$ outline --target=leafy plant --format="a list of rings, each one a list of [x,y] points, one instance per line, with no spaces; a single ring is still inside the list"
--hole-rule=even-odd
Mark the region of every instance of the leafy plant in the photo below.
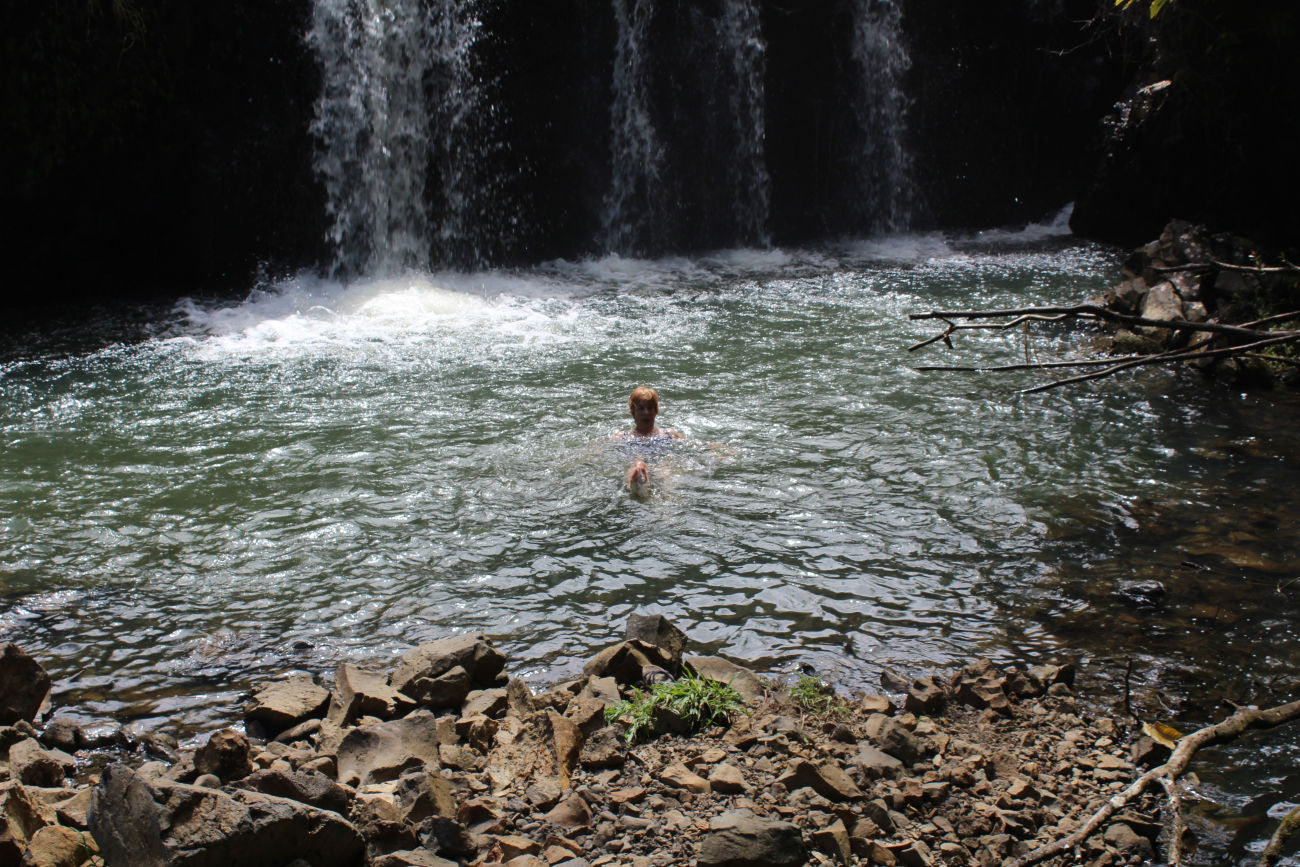
[[[1150,0],[1149,14],[1152,19],[1156,18],[1159,14],[1162,8],[1167,4],[1168,0]],[[1115,0],[1115,5],[1125,11],[1139,1],[1137,0]]]
[[[683,677],[675,681],[656,684],[646,693],[634,688],[632,698],[615,703],[606,708],[605,715],[607,722],[622,720],[627,724],[626,741],[632,743],[655,730],[660,709],[672,714],[683,720],[693,731],[715,724],[726,723],[733,713],[747,713],[742,697],[730,684],[698,677],[688,669]]]
[[[849,712],[848,707],[841,702],[833,691],[826,687],[818,677],[811,675],[800,675],[787,693],[790,700],[806,710],[813,713],[845,715]]]

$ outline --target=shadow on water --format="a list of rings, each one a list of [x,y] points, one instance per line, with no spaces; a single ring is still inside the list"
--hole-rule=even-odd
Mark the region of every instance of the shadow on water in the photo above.
[[[1069,648],[1092,656],[1089,668],[1101,681],[1100,696],[1118,720],[1126,716],[1126,699],[1135,720],[1165,722],[1186,733],[1224,718],[1238,705],[1273,706],[1300,698],[1300,571],[1300,486],[1292,459],[1300,442],[1294,423],[1297,400],[1289,395],[1230,396],[1212,385],[1210,397],[1226,404],[1204,411],[1207,435],[1181,439],[1194,428],[1170,432],[1169,442],[1184,463],[1185,476],[1172,492],[1124,501],[1059,503],[1041,554],[1041,572],[1025,616]],[[1277,820],[1300,801],[1300,732],[1286,727],[1201,752],[1193,765],[1197,778],[1186,787],[1191,824],[1202,845],[1189,864],[1254,864]]]

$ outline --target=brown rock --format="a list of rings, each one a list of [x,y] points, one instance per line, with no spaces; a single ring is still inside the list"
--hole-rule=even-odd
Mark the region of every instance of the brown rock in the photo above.
[[[813,848],[830,856],[843,864],[848,864],[852,853],[848,833],[842,821],[837,818],[830,824],[812,833],[811,842]]]
[[[564,799],[554,808],[545,815],[544,820],[553,824],[571,828],[588,827],[592,824],[592,814],[590,808],[581,796],[575,793]]]
[[[935,681],[933,677],[925,676],[915,680],[910,686],[904,702],[904,709],[908,712],[918,715],[932,715],[941,711],[946,703],[946,695],[941,687]]]
[[[859,706],[863,712],[868,714],[877,713],[892,716],[895,712],[895,707],[890,699],[884,695],[865,695],[859,703]]]
[[[863,794],[849,776],[838,766],[828,763],[818,766],[804,759],[797,759],[778,781],[791,790],[807,787],[811,788],[819,795],[832,801],[840,801],[861,799]]]
[[[648,615],[633,613],[627,621],[625,638],[629,640],[638,640],[658,648],[666,658],[668,663],[665,667],[671,674],[680,671],[686,640],[685,634],[662,615],[656,614]]]
[[[507,861],[522,855],[537,855],[541,850],[541,845],[535,841],[525,837],[510,835],[498,835],[488,838],[494,841],[494,845],[500,848],[501,859]]]
[[[70,828],[54,825],[50,825],[39,829],[32,837],[24,867],[79,867],[89,859],[91,855],[97,852],[93,838],[88,835]]]
[[[250,745],[248,740],[242,733],[230,728],[226,728],[213,733],[205,744],[196,751],[194,758],[196,774],[213,774],[224,782],[241,779],[252,773],[254,769],[250,756]]]
[[[486,772],[498,791],[510,786],[520,786],[537,777],[553,777],[566,787],[579,757],[584,739],[581,732],[571,720],[548,710],[534,714],[521,722],[519,732],[513,739],[494,748],[489,756]]]
[[[708,778],[708,782],[712,791],[724,794],[741,794],[749,789],[741,770],[728,763],[720,763],[713,768]]]
[[[684,659],[684,664],[702,678],[728,684],[737,691],[747,704],[756,704],[762,696],[764,690],[761,680],[749,669],[720,657],[689,656]]]
[[[679,762],[675,762],[670,765],[659,775],[659,779],[666,784],[700,794],[710,792],[710,785],[708,781],[692,772]]]
[[[505,657],[492,646],[489,638],[482,634],[466,634],[423,644],[403,654],[390,680],[392,687],[418,701],[422,701],[427,697],[420,688],[411,686],[418,681],[434,681],[457,668],[463,669],[470,688],[487,688],[497,685],[497,679],[504,667]]]
[[[39,738],[40,743],[48,748],[60,750],[72,754],[86,745],[86,737],[82,728],[73,721],[65,718],[56,718],[46,725]]]
[[[507,690],[503,688],[492,688],[483,690],[474,690],[467,694],[464,700],[462,708],[462,716],[482,715],[494,719],[501,717],[508,708]]]
[[[61,786],[66,776],[75,769],[75,759],[59,750],[44,750],[33,738],[25,738],[9,748],[10,773],[13,779],[30,786],[49,787]]]
[[[579,761],[583,767],[592,769],[621,767],[627,760],[626,743],[612,727],[606,726],[595,731],[587,737],[580,754]]]
[[[354,786],[397,779],[407,771],[440,766],[436,728],[433,715],[427,711],[418,711],[402,719],[354,728],[348,732],[339,746],[337,758],[339,783]]]
[[[341,725],[350,725],[363,716],[371,716],[384,720],[391,720],[405,715],[416,707],[415,701],[389,685],[386,676],[375,672],[367,672],[349,663],[341,663],[336,670],[335,686],[338,700],[331,706],[330,719]]]
[[[48,696],[51,684],[50,677],[43,667],[11,641],[0,645],[0,725],[12,725],[18,721],[32,722]]]
[[[258,688],[250,701],[245,704],[244,710],[246,719],[260,723],[274,734],[311,718],[323,716],[329,706],[330,693],[318,685],[310,674],[295,673],[282,680],[273,681]]]
[[[671,663],[667,655],[656,646],[637,640],[629,640],[607,647],[602,650],[584,666],[584,674],[590,677],[613,677],[618,683],[631,685],[641,683],[643,667],[650,666],[668,667]]]

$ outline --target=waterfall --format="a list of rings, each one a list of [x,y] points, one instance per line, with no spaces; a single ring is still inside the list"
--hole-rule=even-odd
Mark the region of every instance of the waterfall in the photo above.
[[[325,188],[332,275],[375,274],[429,266],[435,239],[443,255],[467,234],[468,212],[474,199],[473,148],[465,146],[481,94],[469,58],[479,27],[470,2],[445,0],[316,0],[307,40],[322,69],[322,88],[311,129],[318,143],[314,167]],[[439,167],[436,214],[430,215],[428,166]]]
[[[910,59],[902,38],[900,4],[889,0],[855,0],[854,31],[852,35],[851,57],[859,72],[854,114],[859,143],[852,161],[857,194],[864,207],[858,218],[866,230],[872,232],[900,232],[909,228],[916,199],[912,177],[910,158],[904,146],[908,101],[902,89],[902,80],[910,65]]]
[[[664,155],[651,118],[649,96],[651,73],[647,33],[654,10],[654,0],[612,0],[617,33],[612,81],[613,100],[611,111],[611,182],[604,204],[603,227],[605,249],[628,253],[646,252],[655,248],[667,209],[663,199],[662,175]]]
[[[721,51],[729,61],[733,78],[729,92],[729,106],[735,131],[735,150],[729,168],[733,216],[739,239],[743,243],[765,246],[771,242],[767,226],[770,208],[771,184],[765,160],[765,95],[766,47],[762,37],[757,0],[725,0],[719,29]]]

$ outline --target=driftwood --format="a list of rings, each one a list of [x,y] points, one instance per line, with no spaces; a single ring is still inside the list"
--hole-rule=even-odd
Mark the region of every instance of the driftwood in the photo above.
[[[1079,828],[1067,836],[1047,844],[1006,863],[1005,867],[1027,867],[1054,856],[1070,852],[1102,828],[1113,815],[1157,782],[1163,787],[1171,802],[1171,814],[1168,864],[1177,866],[1181,861],[1183,827],[1180,796],[1177,789],[1177,778],[1185,771],[1196,752],[1203,747],[1233,740],[1251,729],[1272,728],[1300,718],[1300,700],[1268,709],[1245,707],[1238,710],[1222,722],[1202,728],[1180,739],[1167,762],[1146,772],[1125,789],[1112,797]],[[1300,823],[1300,816],[1293,810],[1270,842],[1269,850],[1280,851],[1285,841]]]
[[[1259,863],[1259,867],[1274,867],[1281,856],[1282,849],[1290,837],[1300,830],[1300,806],[1296,806],[1286,815],[1270,839]]]
[[[952,349],[951,335],[962,330],[1004,330],[1034,322],[1090,321],[1198,334],[1201,338],[1185,348],[1146,355],[1100,358],[1072,361],[989,366],[918,366],[913,369],[920,371],[982,372],[1054,369],[1072,367],[1101,367],[1101,370],[1057,380],[1017,392],[1031,394],[1074,383],[1103,378],[1134,367],[1240,356],[1297,365],[1292,360],[1263,355],[1255,351],[1265,347],[1300,342],[1300,330],[1264,330],[1268,326],[1300,319],[1299,310],[1233,326],[1212,321],[1198,323],[1180,319],[1158,320],[1122,314],[1096,304],[1075,305],[987,310],[951,310],[909,314],[909,320],[940,320],[947,326],[941,333],[909,347],[909,351],[915,351],[940,341]],[[1006,320],[1001,322],[968,322],[960,324],[953,320],[992,320]],[[1230,340],[1229,345],[1207,348],[1217,340]]]

